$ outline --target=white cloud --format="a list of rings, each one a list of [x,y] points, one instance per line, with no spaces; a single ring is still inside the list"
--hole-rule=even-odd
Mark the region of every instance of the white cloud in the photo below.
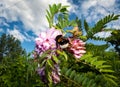
[[[111,22],[112,23],[107,24],[108,28],[119,29],[120,29],[120,18],[119,20]]]
[[[23,42],[24,40],[29,41],[31,40],[27,38],[21,33],[20,32],[20,31],[14,28],[14,30],[8,29],[7,28],[7,33],[14,36],[14,37],[22,42]]]
[[[26,33],[25,31],[24,34],[28,41],[34,41],[36,39],[32,36],[28,35],[27,31]]]
[[[96,22],[100,19],[109,14],[114,12],[116,9],[115,10],[116,5],[115,1],[117,0],[84,0],[81,5],[81,2],[80,5],[79,5],[73,9],[78,9],[76,10],[75,11],[77,16],[83,15],[85,18],[85,20],[86,18],[89,23]]]
[[[98,4],[100,5],[108,8],[114,6],[115,2],[115,0],[98,0]]]
[[[94,0],[90,1],[92,0],[88,0],[83,2],[81,7],[82,7],[83,10],[88,10],[90,7],[95,6],[96,6],[97,2],[97,0]]]
[[[0,31],[1,33],[4,32],[2,28],[0,28]]]
[[[62,3],[64,5],[71,5],[66,1],[68,0],[2,0],[4,1],[0,2],[1,3],[3,4],[2,9],[4,11],[1,15],[6,18],[7,18],[8,21],[16,21],[20,19],[23,23],[25,27],[26,31],[32,30],[37,36],[40,32],[40,31],[44,31],[48,28],[46,27],[49,27],[45,16],[46,14],[46,9],[48,9],[49,4],[58,3]]]
[[[118,0],[83,0],[85,1],[81,1],[83,2],[79,4],[81,5],[77,5],[74,7],[74,11],[79,18],[83,17],[84,15],[84,17],[87,21],[89,24],[93,24],[99,20],[107,15],[108,15],[113,13],[118,14],[120,13],[120,7],[119,9],[120,4],[115,2]],[[120,19],[118,20],[107,24],[107,28],[109,28],[120,29]]]
[[[9,27],[9,24],[5,22],[5,20],[1,18],[0,19],[0,26],[5,26]]]
[[[103,31],[98,33],[97,32],[94,36],[103,38],[107,38],[107,37],[111,36],[111,31],[107,32]]]

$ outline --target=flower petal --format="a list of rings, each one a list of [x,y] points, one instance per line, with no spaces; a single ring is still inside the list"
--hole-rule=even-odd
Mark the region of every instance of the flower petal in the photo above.
[[[56,73],[58,72],[53,71],[52,73],[52,77],[53,81],[55,84],[59,82],[60,82],[60,78],[58,74]]]
[[[43,44],[43,48],[46,50],[48,50],[50,48],[50,44],[48,42],[44,42]]]
[[[46,32],[41,32],[39,38],[45,39],[47,35],[46,36]]]
[[[75,54],[75,56],[74,54],[75,58],[80,58],[84,55],[82,54],[78,54],[80,55]]]
[[[63,33],[59,30],[54,29],[56,28],[53,28],[49,29],[49,30],[45,32],[41,32],[38,39],[37,37],[35,41],[36,41],[36,46],[38,55],[42,55],[40,54],[42,53],[49,49],[51,50],[56,49],[56,41],[55,40],[56,36],[61,34]]]
[[[43,43],[43,39],[41,38],[36,38],[35,40],[37,45],[39,45]]]
[[[55,31],[54,27],[53,29],[49,29],[47,32],[47,37],[50,38],[54,32]]]
[[[81,50],[86,48],[82,46],[79,46],[75,49],[81,49]]]
[[[56,30],[51,36],[51,38],[55,39],[57,35],[62,35],[61,31],[60,30]]]
[[[75,55],[76,54],[85,53],[87,52],[84,50],[74,50]]]
[[[77,39],[73,39],[71,42],[70,52],[74,54],[73,55],[76,57],[74,58],[79,58],[85,53],[86,53],[85,49],[84,45],[85,47],[85,42],[81,41],[83,40]]]

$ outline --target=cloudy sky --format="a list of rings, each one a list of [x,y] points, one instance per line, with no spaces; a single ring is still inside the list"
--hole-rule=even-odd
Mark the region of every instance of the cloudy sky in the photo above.
[[[10,34],[14,36],[22,42],[22,46],[29,52],[31,52],[34,48],[34,40],[41,31],[44,31],[48,29],[48,24],[45,16],[46,14],[46,9],[48,9],[48,5],[51,4],[57,3],[61,3],[64,5],[68,5],[70,6],[69,9],[70,14],[74,16],[78,16],[80,19],[82,18],[86,19],[89,24],[91,25],[95,24],[98,20],[111,13],[120,14],[120,0],[0,0],[0,36],[3,32],[4,33]],[[118,21],[110,23],[109,23],[107,27],[112,28],[120,29],[120,20],[118,20]],[[102,35],[106,35],[103,33],[99,34]]]

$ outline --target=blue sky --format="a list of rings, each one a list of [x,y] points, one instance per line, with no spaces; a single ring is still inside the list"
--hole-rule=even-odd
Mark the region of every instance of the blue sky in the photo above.
[[[82,18],[86,19],[89,24],[91,26],[95,24],[98,20],[111,13],[120,14],[120,0],[1,0],[0,3],[0,35],[3,33],[11,34],[21,41],[23,48],[24,48],[28,51],[26,52],[32,52],[30,51],[34,50],[35,43],[34,41],[41,31],[45,31],[50,28],[48,28],[48,24],[45,16],[46,14],[46,9],[48,9],[48,5],[51,4],[57,3],[61,3],[64,5],[69,5],[69,11],[71,15],[71,17],[78,16],[78,18],[82,19]],[[120,20],[113,22],[108,24],[107,27],[109,28],[113,28],[120,29]],[[105,37],[109,35],[109,33],[107,33],[107,34],[103,32],[98,34],[99,36],[103,36]]]

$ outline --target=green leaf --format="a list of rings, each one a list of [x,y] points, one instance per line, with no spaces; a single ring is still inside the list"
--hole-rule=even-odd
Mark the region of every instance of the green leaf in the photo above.
[[[53,67],[54,63],[53,62],[50,58],[49,60],[48,58],[47,63],[52,69],[54,66]]]
[[[51,74],[51,72],[48,72],[47,74],[47,78],[50,84],[52,83]]]
[[[64,56],[65,60],[67,61],[68,58],[66,53],[63,51],[57,50],[57,53]]]
[[[96,87],[96,84],[95,83],[91,85],[93,86],[90,87]]]
[[[63,67],[61,71],[61,73],[66,73],[67,69],[68,68]]]
[[[57,64],[59,61],[57,57],[53,55],[53,57],[52,55],[53,59]]]
[[[54,15],[53,10],[51,5],[49,5],[49,8],[51,15]]]
[[[43,60],[40,64],[41,68],[42,67],[45,65],[46,61],[47,60]]]
[[[116,79],[118,78],[114,76],[109,74],[104,74],[104,76],[109,78]]]
[[[107,77],[105,77],[105,78],[106,80],[112,83],[117,86],[119,85],[112,79]]]
[[[93,63],[97,62],[97,58],[95,56],[92,61],[89,63],[92,65],[96,65]]]
[[[86,79],[84,72],[83,75],[82,73],[78,79],[78,82],[81,83],[85,80],[83,79]]]
[[[47,10],[46,10],[48,18],[50,19],[51,15],[49,11]]]
[[[53,4],[52,10],[53,8],[54,13],[56,13],[57,8],[56,4]]]
[[[76,75],[75,76],[73,80],[77,81],[78,83],[78,78],[81,76],[78,74]]]
[[[86,21],[85,19],[84,22],[84,27],[87,33],[88,29],[89,31],[89,26],[87,22]]]
[[[66,61],[68,60],[68,58],[67,54],[63,51],[63,54]]]
[[[103,65],[103,63],[107,62],[105,61],[97,61],[93,63],[94,66],[95,64],[96,68],[98,68]]]
[[[64,74],[67,76],[69,76],[71,72],[71,69],[67,70],[68,71]]]
[[[111,73],[115,71],[108,69],[100,69],[100,72]]]
[[[104,65],[102,64],[106,62],[107,61],[98,60],[100,61],[96,61],[94,64],[98,66]]]
[[[75,70],[73,70],[70,75],[69,77],[72,79],[75,75]]]
[[[90,87],[94,81],[93,80],[92,78],[91,81],[90,79],[87,85],[87,87]]]
[[[66,8],[71,7],[69,5],[66,5],[62,6],[62,8]]]
[[[66,8],[62,8],[61,10],[60,8],[60,12],[64,12],[68,10]]]
[[[89,81],[88,78],[84,78],[86,79],[82,82],[83,87],[84,86],[88,85],[86,83]]]
[[[103,65],[98,67],[101,69],[104,68],[111,68],[111,65]]]
[[[60,9],[61,8],[61,4],[60,2],[57,6],[57,9]]]
[[[92,57],[92,55],[90,54],[86,54],[80,58],[80,60],[84,60]]]

